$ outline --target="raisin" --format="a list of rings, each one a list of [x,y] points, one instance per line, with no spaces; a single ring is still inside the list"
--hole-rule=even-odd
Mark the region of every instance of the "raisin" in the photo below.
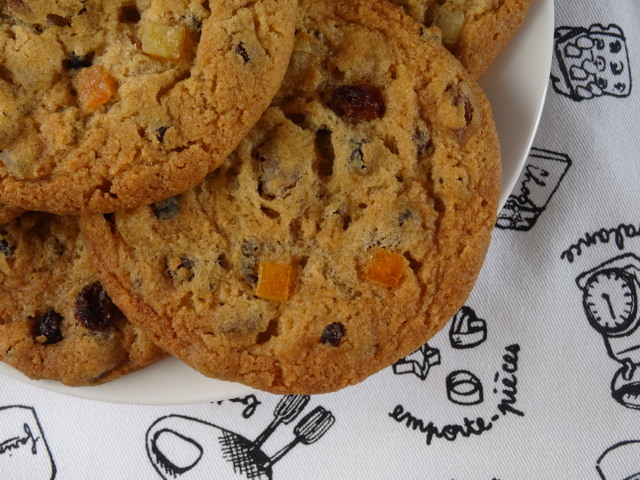
[[[93,52],[87,55],[79,56],[74,53],[73,52],[70,59],[63,60],[63,67],[67,70],[77,70],[89,67],[92,65]]]
[[[258,192],[261,197],[268,200],[272,200],[276,198],[285,198],[289,195],[291,190],[295,188],[301,176],[295,165],[289,165],[286,163],[282,163],[275,157],[268,158],[260,157],[261,172],[260,179],[258,186]]]
[[[113,303],[109,296],[104,290],[100,282],[96,281],[82,289],[76,297],[74,309],[74,316],[79,325],[91,330],[100,331],[109,328],[119,311],[118,307]]]
[[[402,214],[400,214],[398,218],[398,222],[399,226],[403,226],[405,222],[413,217],[413,213],[409,210],[405,210]]]
[[[10,9],[17,13],[22,14],[26,14],[30,13],[31,10],[29,6],[22,0],[7,0],[7,4]]]
[[[256,284],[258,280],[256,269],[261,248],[259,242],[254,238],[250,238],[243,241],[241,248],[241,252],[243,257],[241,265],[242,273],[243,276],[246,281],[251,284]]]
[[[52,14],[48,14],[47,17],[47,22],[51,25],[61,27],[71,26],[71,21],[67,18],[58,15]]]
[[[176,259],[168,259],[167,264],[167,274],[172,279],[180,282],[193,280],[194,274],[193,269],[195,265],[195,261],[185,256],[181,256],[179,258],[179,262],[176,266]]]
[[[157,219],[162,220],[167,220],[175,217],[180,210],[180,206],[178,196],[174,197],[171,197],[167,199],[153,203],[152,208]]]
[[[6,238],[2,238],[1,240],[0,238],[0,252],[3,254],[7,257],[11,257],[15,251],[16,247],[8,242]]]
[[[346,85],[336,88],[333,92],[329,107],[339,115],[351,120],[358,121],[366,121],[381,118],[385,112],[385,108],[384,99],[382,93],[378,88],[368,85]]]
[[[140,21],[141,17],[139,10],[137,9],[135,5],[126,5],[121,8],[119,16],[119,21],[122,23],[137,23]]]
[[[355,148],[351,152],[347,160],[347,164],[352,168],[359,169],[365,169],[366,167],[364,159],[364,154],[362,148],[363,142],[352,142]]]
[[[417,130],[412,137],[416,145],[417,156],[421,156],[430,155],[433,151],[433,144],[429,130]]]
[[[156,137],[161,144],[164,140],[164,136],[166,132],[170,127],[171,126],[161,126],[156,129],[155,132]]]
[[[48,309],[44,315],[37,321],[36,330],[36,341],[45,345],[54,344],[60,342],[63,338],[60,328],[63,317],[53,309]]]
[[[450,87],[446,90],[454,90],[452,93],[452,105],[456,106],[456,107],[462,104],[464,109],[464,116],[465,124],[463,128],[456,130],[456,134],[459,136],[463,135],[465,129],[470,125],[473,118],[473,113],[474,111],[473,106],[469,97],[463,93],[459,87]]]
[[[250,62],[250,58],[242,42],[241,42],[236,46],[235,51],[236,53],[241,56],[244,62],[244,64],[246,64]]]
[[[465,96],[464,99],[464,109],[465,127],[469,126],[472,120],[473,116],[473,106],[469,98]]]
[[[326,326],[324,329],[320,339],[320,342],[324,344],[329,344],[333,346],[338,346],[342,338],[345,334],[346,330],[343,324],[338,322],[334,322]]]

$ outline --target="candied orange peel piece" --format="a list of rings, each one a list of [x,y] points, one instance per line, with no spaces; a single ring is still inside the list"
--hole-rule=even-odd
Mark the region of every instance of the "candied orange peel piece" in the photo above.
[[[404,275],[406,262],[405,258],[402,255],[382,249],[375,249],[365,263],[364,268],[364,277],[369,280],[387,287],[393,287],[397,286]]]
[[[258,297],[268,300],[283,302],[287,301],[291,295],[295,278],[295,269],[293,265],[270,262],[260,262],[258,265],[258,280],[255,293]]]
[[[77,83],[78,99],[83,106],[88,109],[94,109],[106,103],[112,98],[116,91],[117,87],[117,82],[103,66],[97,65],[82,69],[78,74]]]

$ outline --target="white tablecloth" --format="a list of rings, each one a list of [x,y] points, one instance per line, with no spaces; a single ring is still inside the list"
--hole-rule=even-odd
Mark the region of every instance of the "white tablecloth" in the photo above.
[[[192,405],[140,406],[101,403],[53,393],[6,378],[0,378],[0,479],[148,479],[255,478],[294,479],[358,478],[369,479],[596,479],[617,480],[640,478],[640,341],[638,295],[640,288],[640,134],[640,93],[631,82],[640,78],[640,3],[636,0],[556,0],[554,63],[542,119],[527,164],[500,217],[483,271],[470,298],[448,327],[417,352],[361,384],[334,394],[300,398],[282,397],[256,392],[234,399]]]

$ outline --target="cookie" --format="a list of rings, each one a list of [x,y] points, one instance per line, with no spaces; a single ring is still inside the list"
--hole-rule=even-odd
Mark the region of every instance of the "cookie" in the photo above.
[[[23,213],[23,210],[16,208],[10,207],[6,205],[0,204],[0,225],[2,225],[9,222]]]
[[[196,0],[7,0],[0,3],[0,201],[29,210],[68,214],[112,211],[166,198],[196,184],[221,163],[259,118],[279,87],[291,50],[297,0],[218,1]]]
[[[441,44],[437,35],[407,17],[398,7],[374,0],[336,0],[321,2],[302,1],[291,63],[276,100],[226,163],[193,189],[167,200],[132,210],[84,217],[80,223],[103,284],[123,311],[161,346],[206,375],[242,383],[274,393],[317,393],[333,391],[360,381],[418,348],[444,325],[467,298],[484,259],[496,218],[501,176],[499,146],[489,104],[479,88]]]
[[[114,305],[95,276],[89,253],[84,247],[76,217],[58,217],[54,215],[28,212],[0,228],[0,360],[14,367],[32,379],[52,379],[72,386],[101,384],[150,364],[167,355],[156,347],[142,331],[127,321],[121,311]]]
[[[390,0],[394,3],[403,7],[409,15],[419,22],[427,26],[436,26],[441,30],[443,43],[463,64],[471,76],[478,80],[510,41],[522,24],[527,13],[532,0]]]

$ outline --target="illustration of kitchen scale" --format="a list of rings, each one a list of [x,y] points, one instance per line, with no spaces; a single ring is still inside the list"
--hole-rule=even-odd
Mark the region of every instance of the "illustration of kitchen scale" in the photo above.
[[[615,374],[611,384],[612,397],[619,403],[629,408],[640,409],[640,356],[640,317],[638,309],[638,296],[640,289],[640,258],[633,254],[628,253],[607,261],[577,277],[576,281],[583,294],[583,307],[590,325],[603,336],[609,356],[623,366]]]

